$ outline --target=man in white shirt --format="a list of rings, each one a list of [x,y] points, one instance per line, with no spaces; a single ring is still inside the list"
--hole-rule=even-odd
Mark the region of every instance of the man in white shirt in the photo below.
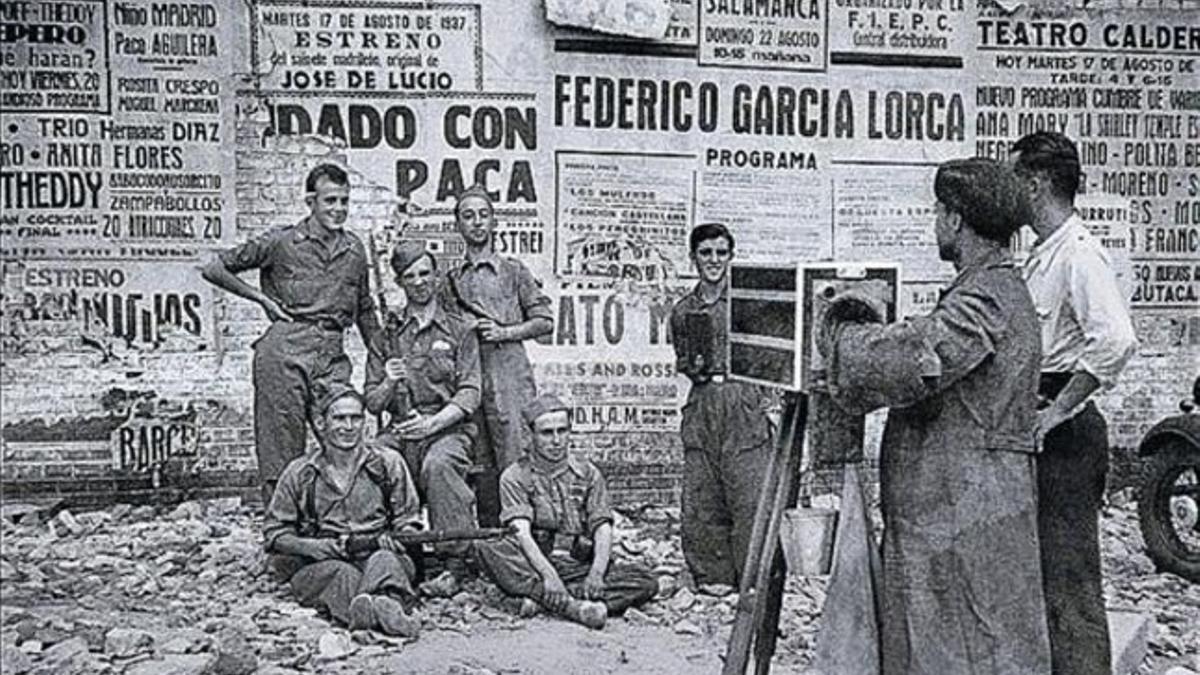
[[[1038,526],[1054,675],[1111,673],[1108,628],[1101,585],[1098,519],[1108,465],[1107,422],[1089,399],[1094,392],[1111,387],[1138,345],[1125,299],[1118,285],[1108,256],[1074,210],[1074,198],[1082,176],[1075,143],[1059,133],[1039,132],[1025,136],[1013,146],[1009,161],[1028,188],[1037,240],[1023,271],[1040,321],[1043,355],[1037,433],[1043,449],[1038,458]]]

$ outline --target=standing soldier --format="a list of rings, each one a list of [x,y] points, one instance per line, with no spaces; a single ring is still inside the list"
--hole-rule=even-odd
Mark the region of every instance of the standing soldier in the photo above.
[[[1037,460],[1038,500],[1038,530],[1043,568],[1043,582],[1048,612],[1053,673],[1064,675],[1111,672],[1108,627],[1101,582],[1098,519],[1109,460],[1106,422],[1090,398],[1095,391],[1112,386],[1137,346],[1129,312],[1106,253],[1075,212],[1073,199],[1080,183],[1080,162],[1074,142],[1059,133],[1039,132],[1023,137],[1014,146],[1010,161],[1029,191],[1037,242],[1025,264],[1024,275],[1040,319],[1043,354],[1039,392],[1038,433],[1043,449]]]
[[[435,297],[438,290],[435,260],[419,242],[400,242],[390,258],[397,282],[404,290],[408,302],[399,316],[393,316],[369,349],[366,373],[366,403],[371,413],[389,412],[390,423],[378,439],[379,444],[401,450],[428,506],[430,523],[433,530],[476,528],[475,497],[465,480],[471,464],[470,451],[478,430],[471,417],[479,405],[480,393],[479,343],[470,319],[446,312]],[[467,542],[440,543],[438,551],[456,582],[463,577]]]
[[[482,376],[482,416],[497,474],[519,458],[528,444],[528,431],[522,423],[520,410],[536,396],[535,381],[523,342],[551,332],[553,327],[550,303],[527,268],[520,261],[496,255],[490,247],[496,223],[491,199],[481,186],[473,186],[460,194],[455,211],[457,227],[466,245],[465,260],[448,274],[448,286],[455,303],[477,320]]]
[[[314,387],[334,380],[348,382],[352,369],[343,347],[343,330],[356,323],[364,343],[369,344],[379,330],[379,322],[368,282],[368,256],[360,238],[344,229],[347,218],[350,188],[347,173],[333,164],[321,164],[307,175],[305,200],[311,214],[294,225],[280,227],[232,249],[222,251],[201,269],[204,278],[218,287],[261,305],[272,324],[254,346],[253,370],[256,454],[265,503],[269,503],[277,478],[290,461],[304,454],[307,438],[306,413],[313,400]],[[260,269],[260,289],[248,284],[236,275],[249,269]]]
[[[670,317],[677,370],[691,380],[692,386],[682,414],[681,433],[684,450],[684,482],[682,500],[682,545],[687,564],[697,584],[739,585],[770,446],[770,421],[767,414],[772,398],[761,386],[725,381],[728,311],[727,270],[734,253],[734,240],[724,225],[703,223],[692,230],[689,241],[691,258],[701,278],[692,292],[675,304]]]

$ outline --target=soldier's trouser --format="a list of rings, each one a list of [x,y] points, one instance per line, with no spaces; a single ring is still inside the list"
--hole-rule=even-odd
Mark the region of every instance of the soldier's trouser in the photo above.
[[[496,542],[478,542],[475,547],[476,559],[489,578],[508,594],[533,599],[541,603],[543,594],[543,580],[526,558],[515,538],[510,536]],[[620,614],[630,607],[641,605],[654,598],[658,591],[658,583],[652,574],[641,566],[627,563],[611,562],[605,576],[603,600],[610,615]],[[547,557],[571,594],[582,599],[582,583],[590,569],[590,563],[582,562],[564,555],[555,555]]]
[[[475,509],[475,496],[466,480],[471,463],[470,454],[473,439],[461,423],[419,442],[409,442],[398,440],[389,433],[379,437],[378,441],[386,446],[398,449],[405,458],[411,474],[417,477],[417,485],[428,511],[431,529],[462,529],[478,527]],[[469,541],[437,543],[434,548],[439,554],[460,557],[467,553]]]
[[[309,323],[278,321],[255,343],[252,371],[255,392],[254,407],[256,451],[260,481],[264,486],[275,482],[291,460],[304,454],[306,450],[310,404],[318,394],[317,390],[336,380],[349,381],[352,367],[344,352],[341,331],[328,330]]]
[[[482,343],[480,352],[482,376],[481,405],[484,430],[498,474],[519,458],[525,452],[531,438],[521,415],[523,407],[536,397],[534,377],[523,344],[519,342]]]
[[[310,562],[305,558],[295,556],[273,555],[271,561],[277,575],[288,582],[298,603],[327,613],[341,624],[349,624],[349,606],[355,596],[362,593],[388,595],[402,601],[408,608],[416,598],[411,583],[416,570],[410,557],[385,550],[378,550],[357,561],[333,560]]]
[[[752,526],[770,449],[770,426],[757,387],[735,382],[713,383],[694,385],[682,415],[681,433],[684,450],[684,481],[682,497],[682,544],[684,557],[697,584],[721,583],[737,587],[748,550]]]
[[[482,378],[481,405],[476,417],[482,430],[478,437],[473,455],[477,464],[485,468],[476,485],[479,502],[479,518],[483,525],[489,527],[499,526],[499,478],[504,469],[521,457],[531,442],[529,431],[520,414],[524,406],[536,397],[536,389],[531,367],[522,342],[481,343],[480,348]]]
[[[1106,423],[1094,404],[1089,402],[1080,414],[1052,430],[1045,438],[1042,452],[1036,459],[1038,487],[1038,529],[1051,650],[1052,672],[1056,675],[1087,675],[1111,672],[1110,640],[1102,587],[1098,520],[1109,461]]]

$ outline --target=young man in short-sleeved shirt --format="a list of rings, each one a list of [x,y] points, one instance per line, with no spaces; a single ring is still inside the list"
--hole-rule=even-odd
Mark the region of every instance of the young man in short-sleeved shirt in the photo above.
[[[771,424],[768,412],[775,403],[765,387],[727,379],[728,266],[734,254],[734,237],[723,224],[707,223],[696,226],[689,236],[689,251],[700,278],[693,290],[674,305],[670,319],[677,371],[692,382],[682,414],[680,431],[684,452],[684,480],[682,499],[682,548],[689,569],[697,584],[738,586],[748,550],[752,526],[771,446]]]
[[[531,402],[523,411],[533,436],[531,451],[507,469],[501,477],[501,521],[516,532],[498,543],[477,545],[476,556],[485,572],[507,593],[534,600],[547,609],[594,628],[602,627],[607,616],[647,602],[657,594],[657,582],[647,570],[632,564],[610,562],[613,539],[611,507],[604,477],[593,464],[569,456],[569,423],[567,406],[554,396],[544,395]]]
[[[364,405],[361,396],[348,385],[334,381],[330,390],[322,393],[312,412],[322,448],[291,462],[282,473],[265,517],[264,544],[277,576],[287,583],[300,604],[326,612],[332,619],[353,629],[374,629],[388,634],[412,637],[419,631],[419,622],[405,607],[416,602],[412,583],[416,567],[405,551],[391,536],[420,528],[420,506],[404,460],[394,451],[363,442]],[[377,546],[361,550],[349,544],[350,537],[376,537]]]
[[[256,455],[265,502],[269,502],[276,481],[287,463],[305,453],[307,438],[307,413],[314,399],[314,387],[336,381],[348,383],[352,368],[343,348],[343,333],[351,324],[357,325],[364,343],[369,344],[380,327],[368,280],[368,256],[360,238],[344,229],[349,203],[349,179],[344,169],[326,163],[313,169],[306,178],[307,201],[312,213],[297,224],[277,228],[236,247],[221,252],[201,270],[206,280],[223,289],[260,305],[272,323],[264,335],[254,343],[253,375]],[[252,269],[260,270],[260,288],[252,286],[236,275]]]
[[[480,394],[479,346],[471,318],[447,312],[435,298],[439,286],[435,259],[418,240],[397,244],[390,260],[399,285],[405,290],[406,304],[401,312],[391,315],[385,328],[370,346],[366,371],[366,403],[371,413],[389,412],[390,419],[375,442],[402,452],[418,482],[433,529],[476,528],[475,497],[466,479],[471,464],[470,451],[477,432],[472,416],[478,406]],[[442,542],[435,547],[456,579],[466,576],[463,560],[468,548],[467,542]]]

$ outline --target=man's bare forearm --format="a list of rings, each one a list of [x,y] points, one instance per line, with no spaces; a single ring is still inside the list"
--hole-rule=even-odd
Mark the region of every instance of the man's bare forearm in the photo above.
[[[536,338],[553,331],[553,323],[550,319],[543,317],[534,317],[523,322],[507,327],[510,334],[509,341],[522,341]]]
[[[205,280],[222,289],[233,294],[258,304],[263,304],[267,297],[261,290],[249,284],[228,270],[218,257],[214,257],[201,268],[201,274]]]
[[[271,553],[304,557],[314,560],[323,560],[328,558],[327,545],[320,539],[302,537],[293,533],[286,533],[279,536],[274,542],[271,549]]]
[[[466,412],[461,408],[453,403],[449,403],[441,408],[433,417],[431,421],[433,425],[434,433],[439,432],[451,426],[466,417]]]
[[[366,405],[369,411],[374,414],[379,414],[386,408],[391,401],[393,396],[395,384],[399,381],[385,378],[377,383],[366,387],[365,396]]]
[[[558,578],[557,572],[543,554],[532,537],[529,521],[515,521],[514,526],[519,546],[526,559],[538,574],[541,579]]]
[[[613,531],[610,523],[603,523],[595,529],[593,536],[594,545],[591,572],[602,577],[606,574],[610,562],[613,537]]]
[[[1068,415],[1087,400],[1092,394],[1100,388],[1100,383],[1096,377],[1085,371],[1075,371],[1062,390],[1052,402],[1051,406],[1058,415],[1064,417]]]

